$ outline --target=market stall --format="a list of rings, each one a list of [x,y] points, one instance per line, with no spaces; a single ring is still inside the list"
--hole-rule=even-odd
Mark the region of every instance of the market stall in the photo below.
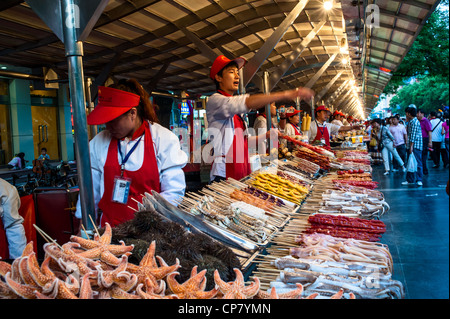
[[[46,254],[45,260],[39,260],[30,243],[23,256],[11,264],[0,262],[1,293],[3,298],[64,298],[175,299],[245,298],[250,299],[302,298],[365,299],[404,299],[403,283],[392,279],[393,261],[388,246],[378,243],[386,230],[386,225],[379,219],[390,210],[388,204],[372,179],[370,161],[361,145],[348,149],[326,149],[295,141],[289,158],[273,160],[240,181],[231,179],[209,185],[197,192],[189,192],[179,202],[178,208],[155,192],[143,194],[142,201],[136,203],[136,218],[112,229],[108,224],[90,239],[74,236],[61,246],[43,231],[38,232],[49,242],[42,246]],[[55,273],[67,274],[61,280]]]

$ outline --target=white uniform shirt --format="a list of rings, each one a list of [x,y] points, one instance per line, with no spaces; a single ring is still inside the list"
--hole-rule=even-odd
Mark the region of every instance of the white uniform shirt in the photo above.
[[[312,143],[316,137],[317,135],[318,129],[317,125],[318,123],[320,128],[327,127],[330,138],[331,140],[331,137],[338,134],[341,127],[341,126],[326,122],[324,124],[320,124],[318,121],[316,125],[316,121],[312,121],[310,131],[306,132],[307,135],[309,139],[309,142]]]
[[[260,136],[267,133],[267,118],[263,116],[257,116],[256,120],[255,120],[253,128],[257,136]],[[259,154],[266,154],[267,146],[267,142],[264,138],[264,140],[260,140],[258,147],[259,152],[260,150]],[[277,117],[273,117],[272,120],[272,127],[278,129]]]
[[[24,219],[19,215],[19,209],[21,204],[20,197],[16,188],[6,181],[0,178],[0,215],[6,235],[8,243],[9,257],[11,259],[16,259],[20,257],[27,244],[27,241],[25,231],[23,224]]]
[[[335,125],[344,126],[344,123],[343,125],[342,121],[335,119],[331,122],[331,123]]]
[[[287,123],[285,129],[285,134],[290,137],[292,137],[296,136],[296,132],[294,127],[291,123]]]
[[[155,123],[150,126],[155,153],[159,174],[161,189],[161,195],[172,204],[176,205],[175,201],[184,196],[186,186],[185,175],[182,169],[186,166],[188,159],[186,153],[182,151],[177,136],[165,128],[160,125]],[[108,131],[103,131],[94,138],[90,143],[90,149],[91,165],[93,181],[95,209],[98,210],[98,204],[103,196],[104,192],[104,166],[106,162],[109,148],[112,137]],[[125,165],[125,170],[133,172],[139,170],[143,164],[144,155],[145,135],[139,143],[139,145],[129,158]],[[139,140],[131,141],[128,137],[119,143],[123,154],[127,154]],[[81,219],[82,215],[80,201],[79,199],[77,205],[76,217]],[[118,151],[118,160],[120,164],[122,162]]]
[[[214,148],[212,167],[210,176],[212,181],[216,177],[226,177],[226,162],[225,157],[233,143],[234,137],[234,123],[233,119],[235,115],[241,115],[247,113],[249,110],[246,104],[246,101],[249,95],[241,95],[228,97],[218,93],[214,93],[208,100],[206,107],[207,120],[209,125],[208,130],[208,138],[211,144],[211,148]]]

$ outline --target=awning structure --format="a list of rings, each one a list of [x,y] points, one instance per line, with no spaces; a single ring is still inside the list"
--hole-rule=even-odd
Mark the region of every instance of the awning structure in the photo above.
[[[324,8],[324,0],[146,0],[110,0],[85,42],[83,59],[85,76],[93,77],[95,85],[102,85],[109,78],[135,77],[150,91],[179,93],[183,91],[194,97],[213,92],[216,88],[208,76],[213,57],[223,54],[229,57],[243,56],[249,61],[244,74],[247,92],[263,91],[262,80],[267,70],[271,90],[291,89],[300,86],[310,86],[317,94],[314,104],[324,103],[331,107],[361,118],[369,114],[396,69],[408,51],[427,19],[440,1],[422,0],[334,1],[331,11]],[[33,75],[42,75],[42,67],[50,68],[58,74],[60,79],[68,79],[64,45],[52,31],[23,0],[5,0],[0,3],[0,63],[33,69]],[[373,8],[375,17],[373,24],[368,22]]]

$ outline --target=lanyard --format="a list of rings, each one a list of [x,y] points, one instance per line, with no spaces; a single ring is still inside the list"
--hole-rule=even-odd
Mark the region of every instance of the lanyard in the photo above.
[[[123,177],[125,169],[125,165],[126,163],[129,159],[132,154],[136,149],[142,139],[143,135],[142,135],[137,142],[124,158],[123,155],[122,150],[121,152],[120,140],[118,140],[118,147],[119,153],[121,157],[122,161],[121,168],[121,177]]]
[[[324,137],[325,129],[327,129],[326,125],[324,125],[323,130],[320,128],[318,123],[316,119],[315,123],[316,122],[317,127],[321,133],[323,139]]]

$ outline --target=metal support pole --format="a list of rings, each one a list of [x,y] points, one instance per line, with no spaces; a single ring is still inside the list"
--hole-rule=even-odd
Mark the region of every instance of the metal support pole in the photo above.
[[[84,227],[89,231],[94,229],[89,217],[90,215],[95,222],[95,207],[93,191],[93,186],[90,157],[88,132],[86,114],[86,104],[83,65],[82,59],[83,55],[83,43],[77,39],[77,31],[74,23],[63,23],[64,40],[69,73],[69,79],[75,134],[75,152],[77,164],[80,193],[80,201],[82,213],[82,220]],[[63,10],[62,10],[63,22],[70,18],[66,9],[75,7],[73,0],[62,0]]]
[[[271,108],[271,104],[267,104],[269,105],[266,105],[266,111],[267,127],[267,131],[271,131],[272,127],[272,121]],[[264,92],[265,94],[269,94],[270,93],[269,84],[269,73],[266,71],[265,70],[263,79],[264,83]],[[269,150],[272,150],[274,145],[273,146],[273,141],[271,137],[270,136],[268,140]]]

